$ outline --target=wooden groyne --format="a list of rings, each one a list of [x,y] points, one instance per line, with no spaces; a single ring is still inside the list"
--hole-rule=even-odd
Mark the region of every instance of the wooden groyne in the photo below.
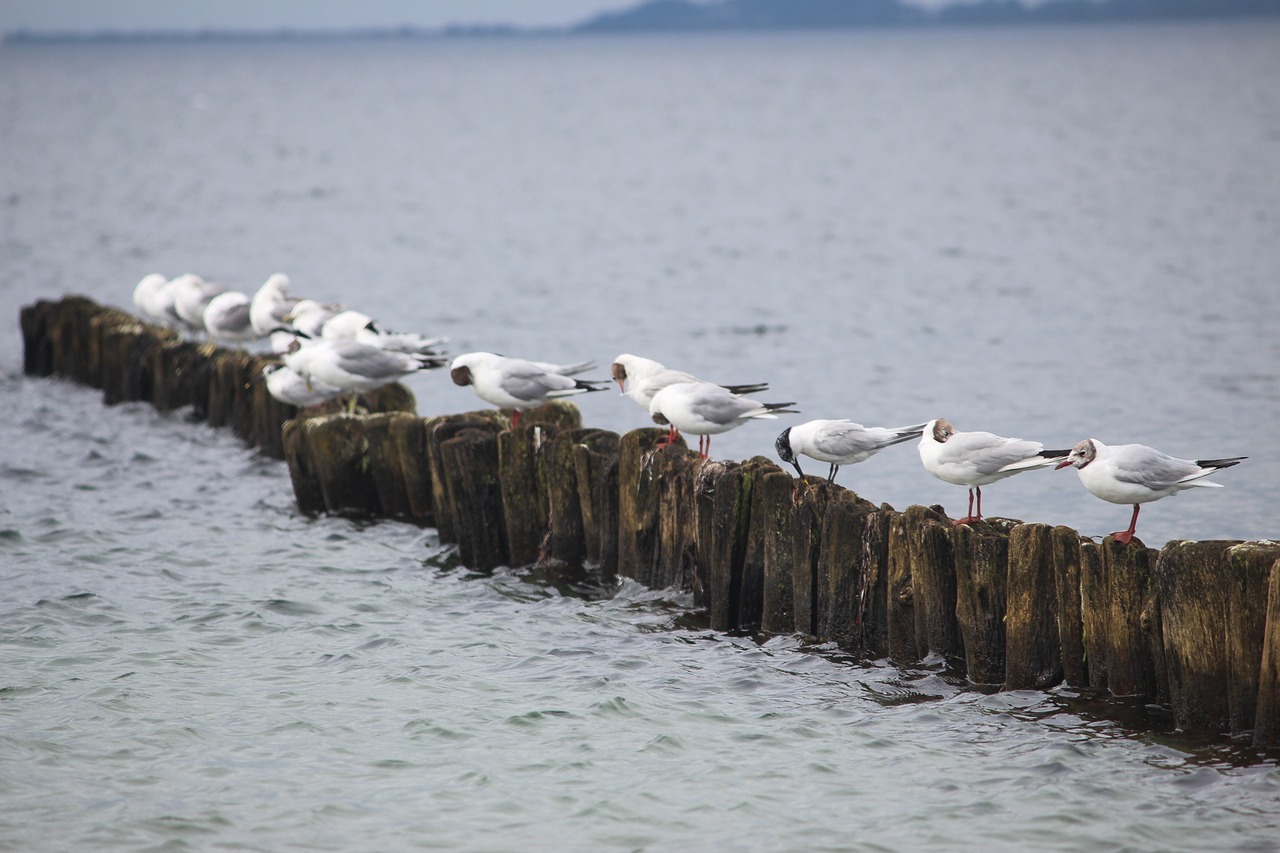
[[[997,519],[955,528],[940,507],[912,506],[900,512],[812,476],[799,481],[764,456],[740,462],[702,460],[682,445],[655,447],[666,430],[640,429],[622,435],[583,427],[576,407],[560,402],[529,413],[517,430],[495,411],[420,418],[407,391],[392,386],[365,399],[370,415],[316,414],[301,419],[252,381],[267,359],[192,344],[80,296],[24,307],[21,317],[26,373],[62,376],[103,389],[105,401],[147,400],[163,411],[190,406],[195,417],[232,428],[250,444],[287,461],[299,507],[304,511],[402,519],[436,526],[441,542],[456,543],[462,563],[474,569],[531,565],[630,577],[651,587],[690,589],[715,629],[773,634],[798,633],[833,642],[849,652],[904,664],[944,659],[980,688],[1045,689],[1064,684],[1164,705],[1183,730],[1247,739],[1261,749],[1280,749],[1280,542],[1175,541],[1158,550],[1084,538],[1070,528]]]

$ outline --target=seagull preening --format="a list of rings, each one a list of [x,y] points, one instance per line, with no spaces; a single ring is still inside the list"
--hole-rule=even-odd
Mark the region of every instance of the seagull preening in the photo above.
[[[292,370],[312,383],[316,380],[350,394],[347,409],[349,414],[354,412],[358,395],[392,383],[418,371],[442,367],[446,362],[445,358],[389,351],[348,339],[312,341],[298,335],[282,358]]]
[[[925,424],[919,446],[920,459],[927,471],[945,482],[969,487],[969,511],[966,517],[954,521],[955,526],[982,520],[981,487],[1024,471],[1053,465],[1068,454],[1068,450],[1045,450],[1040,442],[999,436],[986,432],[956,432],[951,423],[944,419],[935,419]],[[977,514],[973,514],[975,491],[977,496]]]
[[[608,380],[579,380],[571,377],[594,366],[594,361],[585,361],[562,365],[507,357],[487,352],[473,352],[456,356],[450,364],[450,374],[454,383],[460,386],[470,386],[478,397],[505,412],[510,411],[512,428],[519,427],[522,412],[546,404],[550,400],[604,389]]]
[[[798,412],[787,407],[796,403],[763,403],[736,394],[724,387],[710,382],[696,381],[670,385],[655,393],[650,404],[650,414],[655,423],[672,426],[679,431],[699,435],[699,457],[708,458],[711,435],[723,433],[754,419],[774,419],[778,414]]]
[[[785,429],[776,439],[775,448],[781,460],[794,466],[799,476],[804,477],[797,457],[802,455],[831,464],[827,482],[832,484],[840,466],[862,462],[889,446],[905,442],[920,436],[926,425],[922,424],[895,428],[867,427],[846,419],[818,419]]]
[[[622,395],[630,398],[648,412],[655,393],[666,387],[676,384],[702,381],[691,373],[667,368],[661,362],[627,353],[623,353],[615,358],[611,368],[611,375],[618,385]],[[768,390],[768,383],[753,383],[749,384],[720,386],[734,394],[748,394]],[[667,443],[674,443],[678,436],[675,425],[670,425]]]
[[[1057,464],[1058,469],[1074,465],[1081,482],[1089,492],[1101,499],[1113,503],[1134,505],[1128,530],[1113,533],[1114,540],[1123,544],[1132,542],[1141,504],[1159,499],[1193,487],[1223,487],[1218,483],[1205,481],[1201,479],[1240,462],[1248,457],[1236,457],[1208,460],[1187,460],[1171,456],[1148,446],[1137,444],[1109,446],[1095,439],[1085,439],[1074,446],[1067,457]]]
[[[301,409],[317,405],[342,394],[343,389],[329,385],[317,379],[302,376],[283,363],[274,363],[264,367],[258,381],[265,381],[268,391],[276,400]]]

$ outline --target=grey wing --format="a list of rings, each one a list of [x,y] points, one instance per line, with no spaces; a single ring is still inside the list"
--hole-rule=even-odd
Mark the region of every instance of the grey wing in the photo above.
[[[223,320],[223,326],[228,329],[240,332],[246,330],[251,327],[250,308],[250,304],[246,302],[234,306],[225,313]]]
[[[334,341],[334,349],[339,357],[341,368],[349,373],[371,379],[380,379],[410,372],[418,368],[417,362],[406,354],[382,350],[376,347],[362,344],[350,339]]]
[[[992,475],[1024,461],[1037,455],[1044,448],[1041,443],[1028,440],[1006,438],[985,432],[957,433],[943,447],[950,450],[954,443],[954,455],[944,452],[944,460],[960,464],[968,463],[980,475]]]
[[[1118,481],[1128,484],[1137,484],[1156,491],[1170,488],[1190,476],[1201,472],[1201,467],[1190,460],[1179,459],[1147,447],[1133,447],[1114,454],[1110,460],[1114,475]]]
[[[815,449],[823,453],[835,456],[847,456],[872,452],[882,446],[869,431],[861,425],[850,421],[845,421],[827,427],[815,436],[813,443]]]
[[[546,371],[538,363],[514,361],[506,363],[501,384],[504,391],[519,399],[532,401],[540,399],[550,392],[575,388],[577,383],[572,379],[562,374]]]
[[[698,383],[698,390],[690,401],[700,416],[713,423],[721,425],[728,424],[754,411],[767,411],[760,403],[745,397],[737,396],[717,385],[709,383]]]

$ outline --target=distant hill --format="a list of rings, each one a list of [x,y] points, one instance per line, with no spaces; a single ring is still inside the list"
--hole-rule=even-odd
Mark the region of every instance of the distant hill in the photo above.
[[[956,4],[932,12],[898,0],[722,0],[710,3],[696,3],[685,0],[651,0],[624,11],[600,14],[573,28],[571,32],[590,33],[791,29],[928,26],[932,25],[1061,22],[1097,22],[1280,15],[1280,0],[1078,0],[1058,0],[1030,7],[1014,0],[987,0],[973,4]]]

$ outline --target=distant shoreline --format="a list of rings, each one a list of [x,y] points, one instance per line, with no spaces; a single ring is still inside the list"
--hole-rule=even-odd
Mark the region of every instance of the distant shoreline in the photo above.
[[[650,0],[622,11],[601,13],[580,23],[561,27],[530,27],[456,24],[438,28],[398,26],[333,29],[279,28],[205,28],[178,30],[138,30],[44,31],[21,28],[0,33],[0,43],[81,43],[327,41],[486,38],[532,38],[552,36],[755,32],[781,32],[884,29],[909,30],[989,26],[1218,21],[1280,17],[1280,0],[1054,0],[1030,8],[1015,0],[994,0],[949,6],[932,11],[897,0],[865,0],[857,4],[844,0],[722,0],[704,5],[683,0]]]

